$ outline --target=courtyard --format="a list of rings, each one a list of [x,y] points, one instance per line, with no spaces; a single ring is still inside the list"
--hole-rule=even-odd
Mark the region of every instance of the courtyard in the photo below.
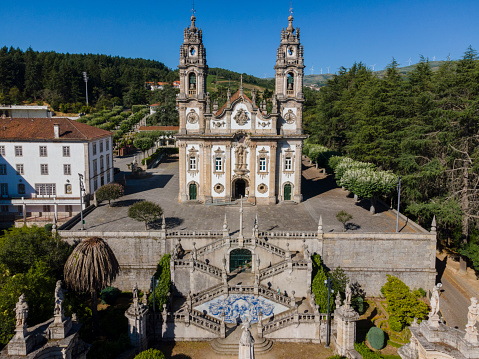
[[[126,178],[125,196],[113,202],[111,208],[105,202],[85,217],[85,229],[98,232],[133,231],[144,231],[144,223],[135,221],[128,217],[128,207],[137,201],[146,200],[158,203],[163,209],[168,230],[222,230],[225,213],[231,234],[239,231],[239,205],[206,205],[195,202],[184,204],[178,203],[179,178],[178,174],[179,164],[177,156],[171,156],[162,161],[156,168],[147,170],[147,175],[142,178],[131,178],[127,165],[134,161],[134,155],[123,157],[116,157],[114,166],[121,169],[115,180],[121,182]],[[369,213],[369,200],[356,202],[349,192],[337,187],[331,175],[324,174],[303,158],[302,173],[303,202],[299,204],[285,203],[269,206],[244,206],[244,234],[249,235],[252,231],[255,216],[258,215],[259,231],[317,231],[319,217],[323,216],[323,232],[343,232],[343,226],[336,218],[337,212],[344,210],[352,215],[348,230],[363,233],[396,232],[396,213],[378,205],[375,215]],[[399,227],[401,232],[419,232],[415,224],[407,223],[400,218]],[[71,230],[78,230],[81,226],[79,222]]]

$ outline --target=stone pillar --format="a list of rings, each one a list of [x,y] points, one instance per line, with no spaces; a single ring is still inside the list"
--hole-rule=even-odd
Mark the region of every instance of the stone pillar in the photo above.
[[[231,199],[232,195],[232,178],[231,174],[232,168],[232,164],[231,155],[232,147],[230,144],[226,144],[225,163],[225,199]]]
[[[143,303],[140,303],[138,297],[138,288],[135,287],[133,291],[133,302],[132,304],[125,313],[128,320],[128,332],[130,340],[131,345],[135,347],[137,353],[147,349],[147,333],[146,329],[148,309],[144,299]]]
[[[258,321],[257,325],[258,335],[259,338],[263,338],[263,332],[262,317],[262,313],[261,309],[259,309],[258,314]]]
[[[272,204],[276,204],[277,200],[276,199],[277,192],[276,194],[276,178],[280,175],[276,165],[277,149],[277,143],[275,142],[270,144],[270,152],[269,175],[269,203]]]
[[[221,312],[221,317],[220,330],[220,334],[221,338],[225,338],[226,336],[225,316],[224,308]]]
[[[250,175],[249,196],[248,201],[252,203],[255,203],[255,199],[256,195],[255,196],[256,188],[256,144],[252,144],[248,147],[250,147],[250,166],[249,164]]]
[[[295,180],[294,187],[294,193],[293,197],[294,201],[298,203],[302,201],[301,186],[301,180],[302,172],[301,174],[302,164],[302,147],[303,147],[302,143],[298,143],[300,144],[296,144],[296,152],[294,164],[294,168],[295,172],[294,176]]]
[[[186,168],[187,164],[186,151],[186,143],[182,141],[178,141],[179,153],[179,196],[178,201],[181,202],[186,202],[188,199],[188,195],[186,185]]]
[[[356,323],[359,319],[359,315],[351,306],[346,300],[346,303],[335,311],[334,317],[334,321],[336,325],[337,329],[337,334],[336,349],[338,354],[342,356],[347,356],[347,354],[350,350],[354,350],[354,344],[356,336]]]

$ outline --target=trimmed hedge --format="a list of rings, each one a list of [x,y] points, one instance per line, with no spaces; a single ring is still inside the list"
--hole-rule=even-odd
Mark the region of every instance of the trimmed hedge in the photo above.
[[[386,339],[385,334],[383,330],[377,327],[371,327],[367,334],[367,339],[369,343],[374,349],[379,350],[383,349],[385,345],[386,341]]]
[[[165,359],[165,357],[163,353],[159,350],[155,349],[149,349],[147,350],[142,352],[135,356],[134,359]]]
[[[102,290],[100,295],[102,303],[104,304],[113,305],[120,294],[121,292],[118,288],[112,287],[107,287]]]

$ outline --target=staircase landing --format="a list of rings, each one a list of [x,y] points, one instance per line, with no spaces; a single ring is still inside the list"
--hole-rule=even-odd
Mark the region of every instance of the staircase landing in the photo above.
[[[239,350],[239,340],[243,331],[242,324],[237,325],[227,325],[226,330],[227,335],[226,338],[213,339],[210,343],[211,348],[217,353],[223,355],[233,355],[238,356]],[[255,341],[254,345],[254,349],[255,355],[260,355],[268,352],[273,348],[273,343],[271,340],[264,338],[259,338],[257,335],[257,325],[253,324],[250,329]]]

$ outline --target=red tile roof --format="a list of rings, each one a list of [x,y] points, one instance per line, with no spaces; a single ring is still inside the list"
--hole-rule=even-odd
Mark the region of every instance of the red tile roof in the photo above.
[[[230,103],[232,103],[240,97],[240,92],[239,90],[234,94],[232,95],[230,99]],[[219,116],[227,106],[227,101],[215,114],[215,116]],[[242,97],[251,103],[252,103],[252,100],[251,100],[244,94],[243,93]]]
[[[55,141],[64,140],[76,140],[74,141],[89,140],[110,136],[113,134],[111,132],[104,130],[65,118],[54,118],[0,118],[0,140],[51,140]],[[59,124],[60,134],[59,140],[54,138],[54,124]]]
[[[143,126],[139,128],[139,131],[177,131],[179,130],[179,126]]]

